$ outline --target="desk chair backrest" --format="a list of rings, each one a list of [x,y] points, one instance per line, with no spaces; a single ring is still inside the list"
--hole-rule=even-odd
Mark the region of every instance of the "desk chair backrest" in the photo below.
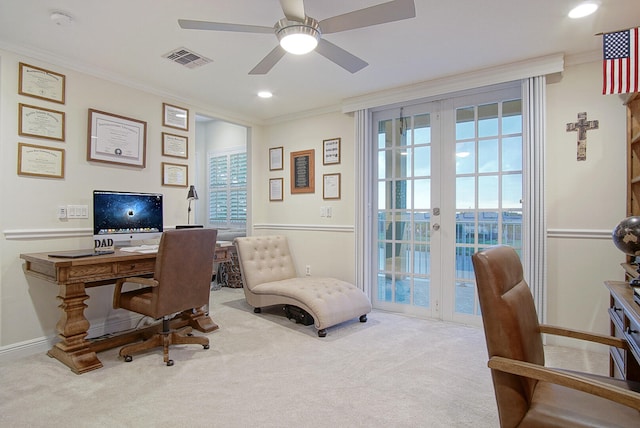
[[[158,250],[155,267],[154,279],[158,281],[159,286],[154,288],[154,296],[151,305],[155,306],[154,312],[156,317],[161,317],[168,314],[199,307],[209,303],[210,287],[213,270],[213,264],[217,234],[217,229],[183,229],[181,230],[167,230],[162,235]]]
[[[489,357],[498,356],[544,365],[544,352],[538,319],[531,291],[523,277],[523,269],[519,256],[513,248],[506,246],[494,246],[472,256]],[[530,398],[536,385],[536,381],[498,371],[492,369],[492,377],[501,421],[520,421],[529,408]],[[503,424],[503,426],[513,426],[516,422]]]
[[[264,283],[293,278],[297,275],[289,249],[287,237],[280,235],[240,237],[235,239],[244,286],[250,290],[255,286]]]

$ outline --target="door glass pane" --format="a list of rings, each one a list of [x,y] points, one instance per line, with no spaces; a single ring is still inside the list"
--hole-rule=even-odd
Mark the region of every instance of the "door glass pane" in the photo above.
[[[414,179],[415,193],[415,203],[413,207],[415,209],[431,209],[431,179]]]
[[[520,209],[522,205],[522,174],[502,175],[503,184],[502,182],[502,208],[513,208]]]
[[[515,137],[506,137],[502,139],[502,171],[518,171],[522,170],[522,138],[520,135]]]
[[[498,103],[493,103],[491,104],[478,106],[478,137],[483,138],[483,137],[498,136]]]
[[[478,177],[478,208],[498,208],[498,196],[499,192],[498,185],[498,175],[493,175],[491,176],[482,176]]]
[[[415,158],[414,171],[414,176],[427,176],[431,175],[431,146],[421,146],[414,149]]]
[[[465,108],[460,108],[456,110],[456,140],[461,140],[475,138],[475,111],[474,107],[469,107]]]
[[[462,174],[471,173],[475,172],[475,161],[476,159],[475,142],[471,141],[466,142],[458,142],[456,145],[456,174]]]
[[[498,147],[498,139],[491,139],[489,140],[480,140],[478,143],[478,171],[482,173],[485,172],[494,172],[498,171],[499,164]]]
[[[472,209],[476,207],[475,198],[475,177],[466,177],[456,177],[456,209]]]

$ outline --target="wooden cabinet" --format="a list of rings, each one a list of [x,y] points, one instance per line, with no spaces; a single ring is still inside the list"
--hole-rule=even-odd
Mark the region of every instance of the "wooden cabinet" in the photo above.
[[[627,102],[627,198],[627,216],[640,216],[640,93],[634,93],[629,98]]]
[[[610,293],[610,306],[608,310],[611,322],[611,335],[617,337],[626,339],[629,344],[629,350],[625,350],[613,347],[610,348],[610,375],[621,379],[640,380],[640,306],[633,299],[633,293],[631,288],[628,283],[616,281],[606,281],[605,285],[608,289]]]

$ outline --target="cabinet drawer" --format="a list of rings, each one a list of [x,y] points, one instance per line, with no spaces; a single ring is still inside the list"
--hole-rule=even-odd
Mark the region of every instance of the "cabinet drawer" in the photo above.
[[[119,262],[117,266],[118,273],[128,274],[141,273],[146,273],[153,272],[155,267],[155,260],[142,260],[131,262]]]
[[[629,343],[630,348],[632,353],[634,353],[636,358],[640,358],[640,324],[633,319],[629,318],[629,327],[626,332],[626,337]]]

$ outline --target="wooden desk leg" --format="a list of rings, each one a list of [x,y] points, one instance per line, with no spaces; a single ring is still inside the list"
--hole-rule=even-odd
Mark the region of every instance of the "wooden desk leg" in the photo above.
[[[197,309],[184,311],[180,316],[188,325],[197,330],[203,332],[211,332],[220,328],[210,317],[204,310],[206,307]]]
[[[73,372],[79,374],[103,367],[96,354],[90,347],[90,343],[85,340],[90,325],[84,314],[84,309],[88,306],[83,302],[89,298],[85,291],[84,283],[76,284],[60,284],[58,297],[62,302],[59,306],[62,312],[60,319],[55,327],[61,340],[48,352],[49,356],[57,359],[71,368]]]

